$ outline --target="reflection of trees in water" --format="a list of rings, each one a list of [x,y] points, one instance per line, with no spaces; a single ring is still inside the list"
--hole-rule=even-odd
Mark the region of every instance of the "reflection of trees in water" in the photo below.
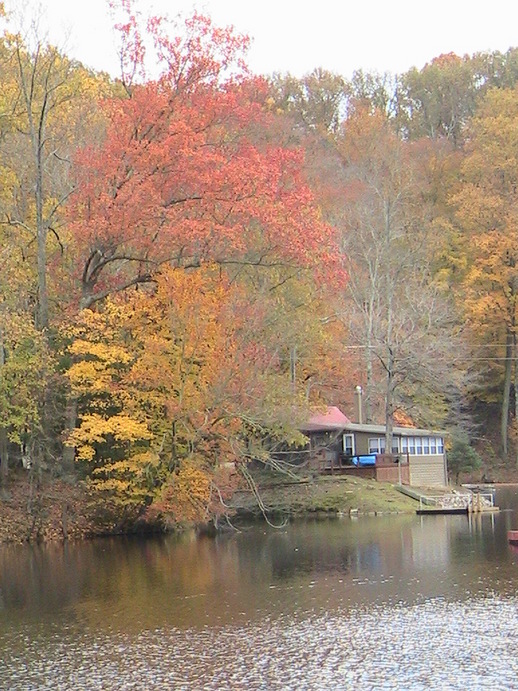
[[[58,612],[66,613],[72,619],[86,619],[102,627],[108,623],[110,613],[115,610],[129,621],[146,617],[146,613],[168,608],[170,602],[206,594],[207,589],[217,589],[219,584],[227,586],[236,580],[234,546],[232,541],[220,546],[216,541],[207,539],[190,539],[187,535],[180,538],[149,538],[143,539],[113,538],[81,543],[30,547],[22,546],[5,549],[0,553],[0,571],[5,607],[14,616],[39,618],[46,613],[52,618]]]
[[[362,518],[358,521],[344,520],[311,521],[295,523],[282,532],[265,531],[261,534],[254,535],[254,540],[239,544],[239,561],[258,578],[270,577],[281,580],[297,576],[332,573],[358,575],[369,572],[377,573],[383,570],[397,570],[402,562],[403,553],[412,546],[411,527],[415,521],[414,516],[396,516],[388,518]]]
[[[315,606],[340,608],[377,602],[404,601],[465,595],[513,587],[518,575],[518,557],[509,551],[506,541],[507,524],[514,514],[504,513],[494,517],[439,516],[435,517],[402,516],[298,522],[279,532],[258,524],[239,534],[222,535],[215,539],[187,536],[140,539],[119,538],[61,545],[4,547],[0,553],[1,607],[0,631],[20,622],[63,622],[105,632],[114,629],[132,632],[164,626],[182,628],[211,626],[255,620]]]

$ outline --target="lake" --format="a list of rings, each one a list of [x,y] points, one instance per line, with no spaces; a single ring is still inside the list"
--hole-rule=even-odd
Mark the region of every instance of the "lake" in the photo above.
[[[111,538],[76,544],[37,546],[0,546],[0,688],[11,691],[96,689],[264,690],[365,689],[518,689],[518,554],[507,544],[507,529],[518,528],[518,486],[498,489],[496,502],[503,510],[499,515],[469,516],[390,516],[301,521],[276,530],[262,524],[211,539],[185,535],[143,539]]]

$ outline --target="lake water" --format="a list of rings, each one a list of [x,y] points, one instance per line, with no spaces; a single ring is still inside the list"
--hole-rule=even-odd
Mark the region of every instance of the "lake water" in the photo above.
[[[258,526],[216,538],[103,539],[81,544],[38,546],[0,546],[0,688],[11,691],[96,689],[105,691],[135,689],[223,690],[408,689],[518,689],[518,555],[507,543],[506,530],[517,527],[518,487],[498,489],[497,503],[506,510],[495,516],[396,516],[300,522],[279,530]]]

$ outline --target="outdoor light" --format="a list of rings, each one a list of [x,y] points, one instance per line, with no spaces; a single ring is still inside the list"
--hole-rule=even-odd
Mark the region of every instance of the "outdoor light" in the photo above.
[[[362,424],[362,395],[363,391],[361,386],[357,385],[355,388],[355,392],[358,397],[358,404],[357,409],[358,407],[357,414],[358,424]]]

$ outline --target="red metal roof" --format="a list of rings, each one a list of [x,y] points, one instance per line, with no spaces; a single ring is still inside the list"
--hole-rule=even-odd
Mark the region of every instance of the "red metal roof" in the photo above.
[[[303,431],[338,430],[351,422],[342,412],[337,406],[328,406],[325,413],[320,413],[313,415],[303,427]]]

